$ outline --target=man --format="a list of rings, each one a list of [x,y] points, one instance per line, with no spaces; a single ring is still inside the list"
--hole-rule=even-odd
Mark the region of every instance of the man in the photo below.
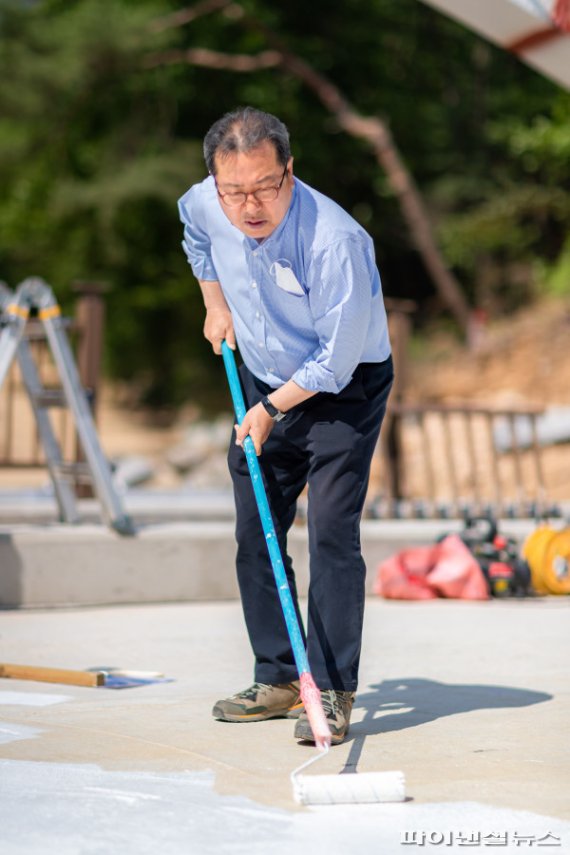
[[[209,177],[191,188],[178,203],[184,227],[184,249],[202,291],[206,312],[204,334],[219,355],[223,338],[233,350],[237,342],[244,363],[239,372],[248,411],[232,442],[228,457],[236,504],[237,573],[246,623],[255,658],[254,685],[214,705],[214,718],[234,722],[257,721],[282,716],[297,718],[294,737],[314,742],[309,722],[302,706],[294,660],[241,443],[249,434],[260,460],[291,591],[298,612],[294,573],[286,549],[287,533],[295,517],[297,498],[307,483],[310,576],[306,649],[335,745],[347,735],[358,676],[365,591],[365,568],[361,553],[359,527],[371,464],[393,376],[390,348],[380,282],[371,239],[355,221],[335,203],[294,177],[287,127],[275,117],[246,106],[226,115],[212,126],[203,143]]]

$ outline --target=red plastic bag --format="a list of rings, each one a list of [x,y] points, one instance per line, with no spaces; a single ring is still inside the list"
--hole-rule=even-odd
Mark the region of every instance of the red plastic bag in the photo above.
[[[403,550],[387,559],[379,565],[373,591],[380,596],[393,599],[419,600],[432,599],[440,597],[474,600],[485,600],[489,598],[488,585],[480,566],[470,551],[458,535],[453,534],[446,537],[440,542],[431,546],[422,546]]]

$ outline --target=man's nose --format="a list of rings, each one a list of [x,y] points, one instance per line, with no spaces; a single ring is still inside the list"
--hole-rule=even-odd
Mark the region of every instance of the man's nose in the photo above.
[[[248,193],[244,205],[247,208],[253,209],[257,210],[262,204],[252,193]]]

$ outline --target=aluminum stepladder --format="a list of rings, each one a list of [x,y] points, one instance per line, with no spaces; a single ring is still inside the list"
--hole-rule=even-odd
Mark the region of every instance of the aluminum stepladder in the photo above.
[[[82,386],[57,302],[51,289],[41,278],[25,279],[13,294],[0,283],[0,389],[14,359],[18,361],[24,384],[30,399],[58,506],[61,522],[76,523],[80,520],[72,479],[79,465],[87,473],[101,505],[103,518],[107,524],[121,534],[128,535],[134,534],[133,522],[125,512],[112,480],[110,467],[102,451],[85,391]],[[43,386],[26,336],[26,325],[32,309],[36,311],[38,321],[42,324],[61,383],[61,390],[48,389]],[[86,462],[81,464],[65,463],[48,414],[49,408],[63,405],[71,411]]]

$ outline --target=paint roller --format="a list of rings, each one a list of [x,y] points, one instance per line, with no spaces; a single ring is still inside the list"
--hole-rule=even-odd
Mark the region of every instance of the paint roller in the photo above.
[[[320,754],[303,764],[291,774],[291,779],[295,801],[300,804],[311,805],[352,804],[387,802],[400,802],[405,800],[405,778],[402,772],[394,771],[331,775],[302,775],[301,772],[324,755]]]
[[[263,481],[261,470],[251,437],[246,436],[243,446],[283,613],[300,681],[301,696],[319,754],[297,768],[291,775],[294,797],[301,804],[368,803],[372,802],[401,801],[405,800],[405,782],[402,772],[367,773],[363,774],[307,776],[300,773],[308,766],[325,756],[331,746],[331,735],[323,708],[320,693],[312,676],[279,546]],[[247,414],[233,352],[224,339],[221,349],[236,417],[239,425]]]

